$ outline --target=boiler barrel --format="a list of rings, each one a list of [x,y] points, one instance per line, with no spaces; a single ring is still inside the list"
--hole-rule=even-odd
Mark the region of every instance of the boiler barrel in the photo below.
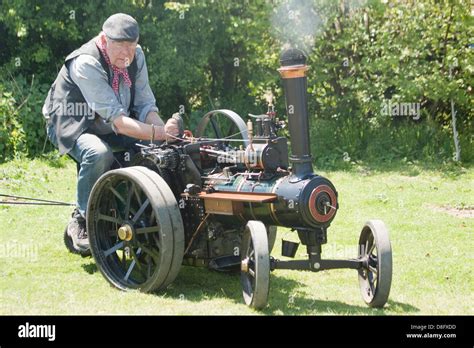
[[[259,181],[250,179],[240,176],[231,183],[216,185],[215,188],[220,192],[240,192],[273,193],[277,195],[277,199],[269,203],[259,203],[245,202],[242,217],[247,220],[259,220],[268,225],[274,225],[295,228],[302,227],[319,227],[328,226],[333,219],[335,215],[337,207],[337,193],[334,187],[330,181],[320,176],[314,174],[306,179],[293,181],[292,176],[284,176],[271,180]]]

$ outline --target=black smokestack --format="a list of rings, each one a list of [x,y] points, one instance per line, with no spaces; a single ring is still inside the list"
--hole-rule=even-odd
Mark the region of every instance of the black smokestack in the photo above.
[[[288,49],[281,54],[280,58],[281,68],[278,70],[282,76],[285,94],[286,105],[291,143],[292,154],[290,157],[293,175],[302,178],[313,173],[309,137],[309,125],[307,99],[307,83],[306,72],[308,68],[306,65],[306,56],[301,50],[295,49]]]

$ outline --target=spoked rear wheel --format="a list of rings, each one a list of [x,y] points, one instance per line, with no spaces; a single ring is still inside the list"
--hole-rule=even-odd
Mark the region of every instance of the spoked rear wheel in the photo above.
[[[184,248],[184,228],[175,198],[165,181],[156,173],[143,167],[132,167],[109,171],[100,178],[94,186],[89,199],[87,214],[87,226],[92,254],[100,271],[111,284],[122,290],[137,289],[144,292],[162,289],[172,282],[178,273],[182,261]]]
[[[241,252],[241,282],[243,290],[243,295],[245,303],[249,306],[258,309],[264,308],[267,304],[269,291],[270,265],[270,261],[268,249],[268,243],[267,232],[264,224],[259,221],[249,221],[246,226],[243,237]]]
[[[364,226],[361,233],[359,241],[359,259],[363,261],[363,266],[359,271],[359,281],[361,293],[364,300],[370,307],[375,307],[380,308],[384,306],[388,299],[391,286],[392,272],[392,254],[388,231],[384,223],[380,220],[369,220]]]

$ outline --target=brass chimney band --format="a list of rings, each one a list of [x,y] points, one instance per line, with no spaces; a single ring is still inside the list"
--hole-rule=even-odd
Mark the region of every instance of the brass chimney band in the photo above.
[[[285,66],[278,69],[279,73],[280,73],[282,78],[285,79],[297,78],[306,77],[309,67],[306,65],[293,65],[291,66]]]

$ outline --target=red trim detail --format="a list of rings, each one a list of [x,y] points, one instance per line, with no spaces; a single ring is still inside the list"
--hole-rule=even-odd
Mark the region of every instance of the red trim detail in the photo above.
[[[329,186],[325,185],[321,185],[313,189],[309,199],[309,209],[313,218],[318,222],[328,222],[335,214],[337,210],[330,208],[329,213],[325,215],[319,213],[316,207],[316,199],[319,193],[324,192],[328,194],[330,198],[332,206],[337,207],[337,199],[335,193]]]

